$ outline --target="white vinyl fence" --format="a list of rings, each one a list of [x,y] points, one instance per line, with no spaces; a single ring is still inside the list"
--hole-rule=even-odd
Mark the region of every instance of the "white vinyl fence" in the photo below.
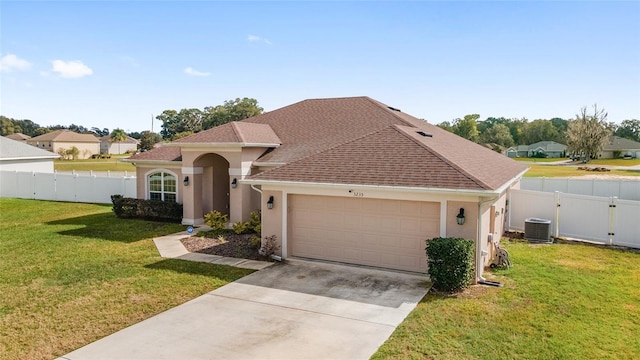
[[[557,191],[563,193],[585,195],[607,197],[617,197],[620,199],[640,201],[640,177],[638,180],[620,179],[590,179],[568,178],[521,178],[521,190],[527,190],[549,192],[553,193]]]
[[[640,201],[622,200],[615,197],[600,197],[562,193],[558,192],[553,193],[524,190],[511,190],[509,197],[508,229],[523,231],[526,218],[541,218],[551,220],[551,235],[585,240],[608,245],[617,245],[640,248]]]
[[[111,203],[111,195],[118,194],[128,197],[136,198],[136,177],[100,177],[87,175],[71,174],[6,171],[0,171],[0,197],[32,199],[92,203]]]

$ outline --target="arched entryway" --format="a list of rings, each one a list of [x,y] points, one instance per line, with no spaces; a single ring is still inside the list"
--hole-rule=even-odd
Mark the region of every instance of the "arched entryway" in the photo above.
[[[215,209],[223,214],[230,214],[230,195],[229,174],[229,162],[223,157],[214,153],[209,153],[198,157],[194,162],[194,167],[202,167],[202,184],[201,182],[202,210],[203,214],[206,214]]]

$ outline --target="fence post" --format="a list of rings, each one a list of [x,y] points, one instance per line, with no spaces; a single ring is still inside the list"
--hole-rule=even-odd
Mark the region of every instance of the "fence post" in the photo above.
[[[560,219],[560,215],[561,197],[561,193],[558,191],[554,191],[555,195],[554,198],[556,206],[555,219],[555,225],[556,223],[555,230],[555,237],[559,237]]]
[[[614,197],[610,197],[609,212],[609,233],[608,231],[609,239],[609,245],[613,245],[614,243],[615,229],[615,213],[617,202],[618,197],[612,196]]]

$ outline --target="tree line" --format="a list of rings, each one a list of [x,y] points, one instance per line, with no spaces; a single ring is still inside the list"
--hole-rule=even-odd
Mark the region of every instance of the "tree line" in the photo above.
[[[489,117],[480,121],[480,115],[476,114],[466,115],[462,118],[457,118],[452,121],[445,121],[436,125],[442,128],[474,142],[487,145],[500,152],[515,145],[529,145],[541,141],[554,141],[568,146],[573,133],[569,131],[569,126],[572,122],[589,117],[594,117],[598,119],[598,123],[610,134],[640,142],[640,119],[627,119],[618,124],[607,121],[606,111],[598,109],[595,105],[594,114],[586,114],[586,108],[581,109],[580,114],[577,114],[575,119],[565,119],[557,117],[550,119],[538,119],[531,121],[525,118]]]

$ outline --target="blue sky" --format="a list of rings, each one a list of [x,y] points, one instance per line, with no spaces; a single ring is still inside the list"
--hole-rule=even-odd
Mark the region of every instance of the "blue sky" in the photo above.
[[[435,124],[476,112],[485,117],[573,118],[580,108],[597,103],[609,112],[609,122],[640,117],[640,2],[426,2],[177,2],[165,1],[59,2],[1,1],[0,6],[0,114],[17,119],[30,119],[44,126],[57,124],[141,131],[151,128],[151,118],[166,109],[197,108],[222,104],[225,100],[241,97],[254,97],[268,111],[308,98],[368,96]],[[159,131],[160,121],[155,121],[154,130]]]

